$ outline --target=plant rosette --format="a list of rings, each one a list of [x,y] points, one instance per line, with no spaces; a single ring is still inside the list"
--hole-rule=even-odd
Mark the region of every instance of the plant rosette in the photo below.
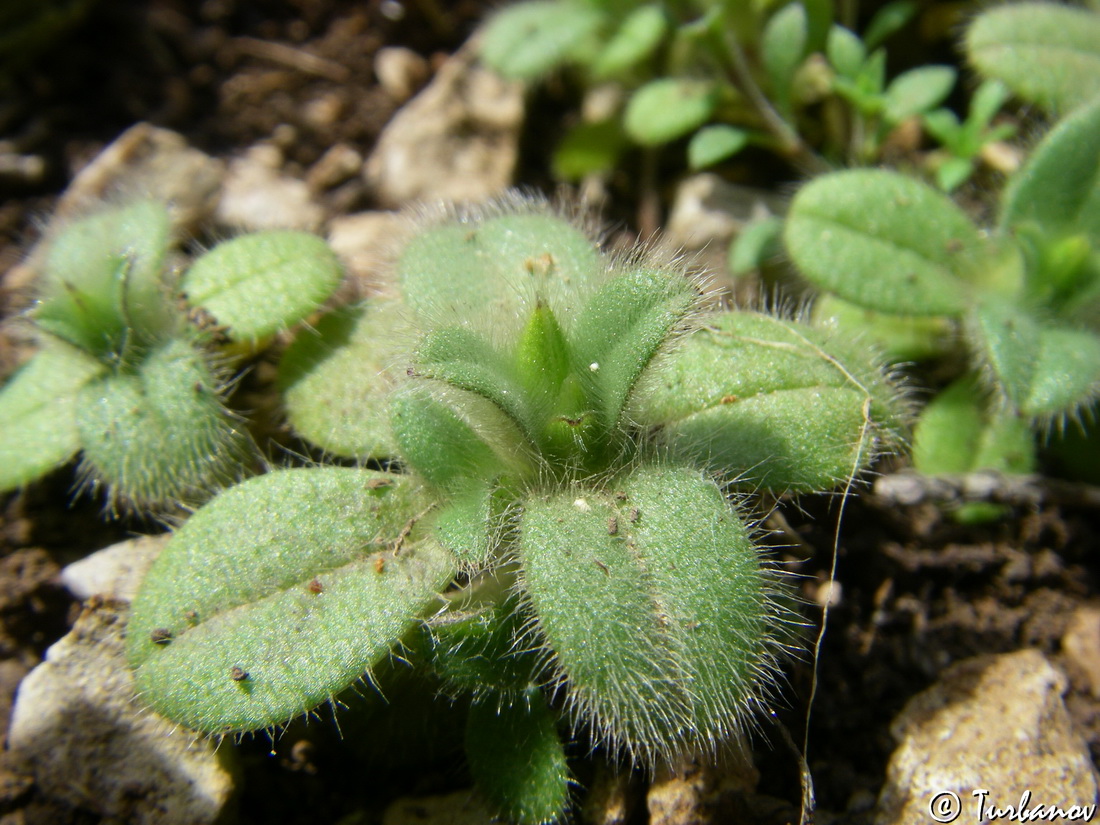
[[[127,650],[140,694],[151,709],[209,735],[269,729],[331,701],[398,655],[443,684],[446,694],[470,697],[465,745],[471,772],[489,801],[514,822],[558,821],[569,807],[568,730],[648,768],[688,753],[714,754],[769,708],[782,658],[795,647],[799,621],[783,577],[759,546],[748,503],[730,489],[809,491],[843,486],[899,440],[904,405],[867,352],[804,324],[756,312],[706,311],[696,282],[652,253],[608,255],[591,233],[541,201],[515,196],[494,205],[422,217],[392,264],[393,298],[334,313],[300,335],[283,360],[288,420],[323,450],[391,470],[327,466],[276,470],[225,490],[183,524],[151,570],[133,606]]]

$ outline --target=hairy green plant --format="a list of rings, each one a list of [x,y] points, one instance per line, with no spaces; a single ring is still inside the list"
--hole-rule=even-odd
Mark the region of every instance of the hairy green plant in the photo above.
[[[1061,430],[1067,421],[1087,419],[1100,391],[1100,161],[1100,97],[1058,121],[1003,189],[996,226],[983,230],[946,197],[920,181],[886,170],[852,170],[818,178],[798,192],[782,232],[787,251],[802,273],[829,296],[819,308],[819,317],[849,328],[862,328],[901,358],[954,355],[967,363],[964,376],[929,403],[914,431],[915,468],[930,473],[952,473],[983,469],[1026,473],[1036,466],[1033,432]]]
[[[798,619],[781,576],[759,547],[748,501],[728,498],[733,485],[752,491],[823,490],[846,485],[880,453],[898,444],[903,406],[867,352],[798,322],[756,312],[706,309],[696,282],[652,253],[608,255],[589,232],[541,202],[517,196],[487,207],[445,212],[416,221],[395,260],[385,297],[338,311],[300,334],[281,365],[289,422],[324,450],[390,469],[323,466],[276,470],[221,492],[183,524],[150,571],[133,606],[127,649],[140,696],[151,708],[186,726],[214,735],[271,728],[324,704],[399,656],[468,704],[465,745],[471,772],[490,801],[511,821],[537,823],[560,820],[570,803],[563,724],[648,767],[687,753],[711,754],[744,730],[769,703],[780,658],[795,644]]]
[[[241,419],[226,408],[227,368],[226,344],[248,345],[300,320],[326,300],[342,276],[334,256],[319,238],[296,232],[268,232],[242,236],[214,247],[178,276],[169,261],[172,245],[169,214],[164,205],[151,200],[104,209],[68,224],[48,238],[42,258],[37,301],[28,315],[42,348],[0,391],[0,492],[24,485],[82,453],[80,474],[89,488],[105,490],[109,510],[162,508],[182,501],[196,503],[251,471],[256,455]]]
[[[581,122],[564,139],[553,160],[556,173],[567,180],[613,168],[628,145],[655,148],[685,138],[688,167],[696,170],[723,162],[750,145],[761,146],[808,168],[826,169],[817,152],[833,160],[865,162],[878,158],[888,133],[904,121],[935,110],[955,87],[956,71],[948,66],[921,66],[887,80],[884,40],[910,22],[918,5],[907,0],[885,4],[870,20],[862,37],[835,20],[833,0],[798,0],[783,2],[700,3],[590,0],[528,0],[504,7],[487,22],[480,54],[489,66],[507,77],[537,83],[560,69],[572,69],[587,87],[611,83],[624,90],[622,107],[598,120]],[[806,117],[807,108],[822,105],[828,110],[823,129],[806,128],[821,119]]]
[[[968,28],[964,42],[967,58],[983,76],[1001,80],[1016,96],[1062,115],[1100,95],[1100,15],[1095,5],[1090,10],[1049,2],[1021,2],[990,8],[979,14]]]

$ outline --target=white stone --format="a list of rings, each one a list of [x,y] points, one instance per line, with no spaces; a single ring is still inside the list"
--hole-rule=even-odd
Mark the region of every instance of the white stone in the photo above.
[[[45,660],[21,682],[14,707],[8,741],[14,764],[31,774],[45,797],[97,813],[106,820],[137,825],[203,825],[217,821],[234,788],[226,762],[232,756],[232,748],[215,749],[215,745],[171,724],[143,708],[135,697],[123,643],[127,604],[96,599],[87,606],[70,633],[48,649]]]
[[[396,207],[419,201],[481,201],[501,193],[511,184],[518,155],[518,138],[524,114],[522,85],[504,80],[474,63],[473,47],[469,43],[442,66],[430,84],[397,113],[384,130],[366,164],[364,174],[381,206]]]
[[[118,543],[93,553],[63,568],[60,574],[61,583],[78,599],[85,600],[97,596],[110,600],[132,601],[149,567],[164,547],[171,535],[167,533],[156,536],[144,536]]]
[[[277,170],[276,157],[282,157],[276,146],[259,144],[244,155],[231,162],[216,213],[217,220],[222,224],[238,230],[254,231],[273,229],[291,229],[315,232],[320,228],[324,216],[322,208],[313,201],[311,191],[305,182],[282,174]]]
[[[909,701],[890,729],[899,744],[888,763],[886,782],[877,802],[875,825],[927,825],[931,821],[929,805],[938,794],[955,793],[962,807],[957,822],[977,822],[975,790],[988,790],[987,804],[1018,806],[1024,791],[1031,791],[1031,805],[1086,805],[1096,803],[1099,784],[1086,743],[1073,727],[1062,698],[1068,680],[1039,651],[1028,649],[1008,654],[977,657],[959,663],[946,670],[938,682]]]

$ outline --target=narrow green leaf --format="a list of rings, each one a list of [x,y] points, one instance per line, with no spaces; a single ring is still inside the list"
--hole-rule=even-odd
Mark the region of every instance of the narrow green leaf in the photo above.
[[[963,130],[957,115],[951,110],[944,108],[940,108],[924,114],[921,119],[923,126],[928,133],[932,137],[953,153],[961,157],[970,157],[971,153],[967,151],[970,147],[966,146],[963,140]]]
[[[563,745],[556,729],[556,714],[551,711],[539,689],[533,686],[520,697],[487,697],[471,704],[466,730],[466,750],[471,773],[480,790],[507,821],[522,825],[540,825],[561,821],[569,805],[569,775]]]
[[[953,68],[946,66],[923,66],[904,73],[895,78],[886,89],[884,117],[888,123],[896,124],[909,117],[928,112],[947,98],[955,84],[957,74]]]
[[[47,339],[39,352],[8,381],[0,392],[0,491],[8,491],[29,483],[72,458],[81,447],[75,416],[77,397],[82,387],[106,368],[83,352],[64,343]]]
[[[972,350],[993,378],[994,389],[1017,410],[1026,403],[1036,376],[1040,349],[1041,329],[1039,321],[1030,313],[1008,302],[988,300],[975,309],[968,320],[968,331]]]
[[[228,334],[236,341],[256,341],[285,329],[303,319],[327,300],[341,280],[342,268],[335,254],[323,239],[309,233],[294,231],[266,231],[244,235],[216,246],[193,263],[185,274],[181,285],[190,304],[207,310],[221,326],[228,327]]]
[[[252,445],[242,422],[232,417],[223,404],[221,382],[208,363],[204,353],[187,340],[174,339],[153,350],[136,369],[102,375],[83,385],[77,397],[76,422],[84,452],[82,470],[93,487],[106,486],[110,506],[157,507],[180,502],[197,503],[252,470]]]
[[[1100,248],[1100,108],[1100,98],[1091,104],[1083,107],[1061,121],[1050,131],[1033,151],[1025,164],[1011,179],[1004,195],[1000,224],[1007,231],[1029,222],[1037,223],[1048,235],[1084,231]]]
[[[669,21],[662,3],[654,3],[640,6],[628,14],[595,59],[592,68],[593,78],[605,80],[628,72],[653,54],[669,30]]]
[[[762,60],[770,81],[773,94],[781,110],[788,110],[790,102],[790,88],[796,71],[805,56],[808,42],[808,23],[805,9],[800,2],[791,2],[772,15],[764,29],[762,39]]]
[[[645,146],[655,146],[667,143],[689,134],[707,122],[716,108],[718,101],[718,90],[713,82],[678,78],[659,78],[648,83],[637,90],[629,100],[624,115],[624,127],[627,134],[637,142]]]
[[[588,303],[578,319],[571,337],[575,373],[584,383],[587,397],[593,400],[604,432],[609,433],[617,426],[630,393],[652,359],[684,322],[698,301],[693,284],[680,273],[638,268],[624,273],[613,279]]]
[[[854,81],[858,76],[866,56],[866,50],[862,42],[853,32],[839,25],[833,25],[829,32],[826,49],[827,56],[831,65],[841,76]]]
[[[536,394],[534,400],[526,390],[533,383],[529,374],[525,376],[518,364],[496,348],[489,341],[465,327],[446,327],[432,332],[425,336],[417,350],[415,362],[410,373],[417,377],[442,381],[485,398],[506,413],[528,434],[536,431],[537,412],[532,407],[535,400],[543,400]],[[557,386],[543,387],[546,395],[554,395]]]
[[[864,31],[864,41],[868,49],[874,49],[881,45],[886,39],[909,23],[918,11],[918,4],[910,0],[895,0],[882,6],[874,15]]]
[[[1007,101],[1011,95],[1007,87],[999,81],[988,79],[983,81],[973,95],[970,102],[967,120],[973,122],[976,127],[983,129],[991,123],[993,119]]]
[[[723,124],[718,124],[702,128],[691,139],[688,146],[688,160],[691,170],[698,170],[717,164],[740,152],[748,144],[749,135],[746,130]]]
[[[977,264],[988,261],[978,229],[963,212],[940,193],[925,184],[890,171],[854,170],[822,176],[799,191],[789,213],[783,237],[788,251],[804,275],[815,284],[850,301],[882,312],[910,315],[960,315],[970,304],[971,287],[966,281]]]
[[[1100,14],[1055,3],[1021,2],[988,9],[975,19],[966,32],[965,49],[970,62],[985,76],[1001,80],[1018,96],[1063,114],[1100,94]]]
[[[127,635],[127,654],[134,671],[137,692],[152,709],[189,728],[211,733],[258,730],[281,724],[324,703],[360,679],[393,648],[425,613],[431,612],[455,569],[451,556],[430,540],[418,541],[414,524],[426,504],[412,482],[406,478],[352,468],[316,468],[272,472],[227,490],[197,512],[176,533],[147,576],[135,601]]]
[[[651,380],[641,387],[630,414],[633,421],[659,427],[659,436],[678,457],[703,462],[754,489],[813,491],[834,487],[868,466],[877,453],[896,445],[901,427],[901,405],[877,368],[869,350],[815,328],[757,313],[727,312],[708,317],[706,325],[683,342]]]
[[[474,481],[491,479],[504,473],[523,478],[532,473],[530,444],[515,423],[499,407],[480,395],[437,381],[414,381],[404,385],[391,399],[392,423],[401,457],[434,486],[454,493]]]
[[[790,618],[775,601],[777,581],[763,565],[744,522],[726,500],[717,484],[694,469],[641,465],[600,492],[583,488],[528,500],[522,521],[519,547],[524,593],[569,694],[569,706],[593,727],[598,736],[645,765],[691,750],[712,750],[742,727],[760,695],[769,692],[780,639],[790,632]]]
[[[594,36],[605,23],[605,14],[593,4],[557,0],[531,0],[504,8],[490,20],[483,33],[480,49],[481,57],[489,67],[507,78],[526,81],[539,81],[570,60],[579,48]]]
[[[396,450],[391,430],[388,398],[395,381],[393,372],[408,367],[401,360],[403,342],[410,336],[402,317],[401,302],[372,300],[364,305],[333,311],[308,328],[300,330],[280,361],[277,384],[283,395],[289,422],[297,434],[336,456],[365,459],[392,457]]]
[[[570,353],[564,334],[552,310],[547,306],[536,306],[529,319],[518,341],[515,356],[515,370],[518,379],[528,397],[539,397],[556,398],[570,367]]]

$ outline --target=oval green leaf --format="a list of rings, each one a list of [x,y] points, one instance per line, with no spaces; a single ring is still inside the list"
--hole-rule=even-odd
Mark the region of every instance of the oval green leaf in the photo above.
[[[1024,2],[1005,5],[987,10],[977,17],[966,32],[965,47],[968,58],[984,76],[1002,80],[1017,96],[1058,112],[1065,113],[1100,94],[1100,14],[1055,3]]]
[[[372,300],[367,304],[332,312],[310,327],[300,331],[280,362],[278,384],[282,391],[289,421],[296,433],[336,456],[361,459],[392,457],[397,450],[391,431],[388,399],[395,381],[393,371],[404,367],[399,358],[403,351],[403,343],[409,334],[404,325],[401,302]]]
[[[717,124],[702,128],[693,136],[688,146],[688,159],[690,168],[694,170],[702,169],[724,161],[742,150],[748,144],[749,138],[748,131],[724,124]]]
[[[491,69],[508,78],[525,81],[540,80],[565,63],[575,54],[579,47],[588,43],[604,24],[606,16],[594,4],[556,0],[534,0],[515,4],[502,10],[491,19],[484,30],[480,47],[480,56]]]
[[[853,170],[820,177],[801,189],[791,206],[784,234],[785,246],[803,274],[816,285],[854,303],[883,312],[906,315],[960,315],[969,307],[971,290],[966,280],[970,270],[983,258],[983,243],[977,228],[964,213],[942,194],[922,183],[893,172],[874,170]]]
[[[709,120],[717,105],[719,94],[715,84],[707,81],[672,78],[660,78],[643,86],[634,93],[627,105],[624,115],[624,128],[629,136],[643,146],[655,146],[670,142],[691,133]]]
[[[309,233],[285,230],[273,230],[244,235],[218,245],[195,261],[184,275],[181,286],[192,306],[201,307],[211,314],[218,324],[228,328],[228,334],[235,341],[250,342],[259,340],[283,330],[303,319],[327,300],[342,279],[342,268],[335,254],[324,240]]]
[[[944,101],[950,93],[955,84],[957,73],[953,68],[946,66],[924,66],[901,74],[890,83],[885,92],[885,102],[884,117],[888,123],[896,124],[907,118],[930,111]]]
[[[550,496],[529,498],[521,521],[519,545],[523,592],[569,696],[568,704],[607,744],[646,765],[696,749],[713,751],[724,740],[741,729],[760,696],[769,692],[780,641],[790,632],[790,618],[776,602],[777,580],[762,562],[745,523],[726,500],[717,484],[697,470],[644,464],[601,491],[579,488]]]
[[[1058,123],[1035,148],[1025,164],[1012,178],[1004,196],[1001,224],[1006,230],[1032,221],[1050,234],[1071,233],[1079,230],[1087,233],[1095,245],[1100,246],[1100,112],[1100,98],[1093,103],[1078,110]]]
[[[416,521],[426,504],[410,479],[354,468],[318,468],[275,471],[227,490],[196,513],[178,531],[152,567],[134,603],[127,635],[127,653],[138,693],[153,710],[189,728],[211,733],[257,730],[279,725],[328,701],[367,674],[434,605],[455,570],[451,556],[431,540],[417,541]]]
[[[902,425],[902,406],[879,370],[869,350],[820,330],[759,313],[727,312],[708,317],[705,325],[682,343],[640,389],[630,414],[633,420],[659,428],[659,436],[675,454],[694,461],[704,461],[715,470],[732,476],[751,489],[814,491],[834,487],[866,468],[875,455],[896,445]]]
[[[82,387],[106,368],[84,352],[59,341],[46,340],[40,351],[11,378],[0,391],[0,491],[8,491],[29,483],[72,458],[80,448],[80,437],[75,414],[78,395]]]
[[[669,29],[669,21],[663,4],[653,3],[636,8],[626,16],[612,37],[596,58],[592,67],[592,74],[596,79],[605,80],[625,73],[654,53]]]

